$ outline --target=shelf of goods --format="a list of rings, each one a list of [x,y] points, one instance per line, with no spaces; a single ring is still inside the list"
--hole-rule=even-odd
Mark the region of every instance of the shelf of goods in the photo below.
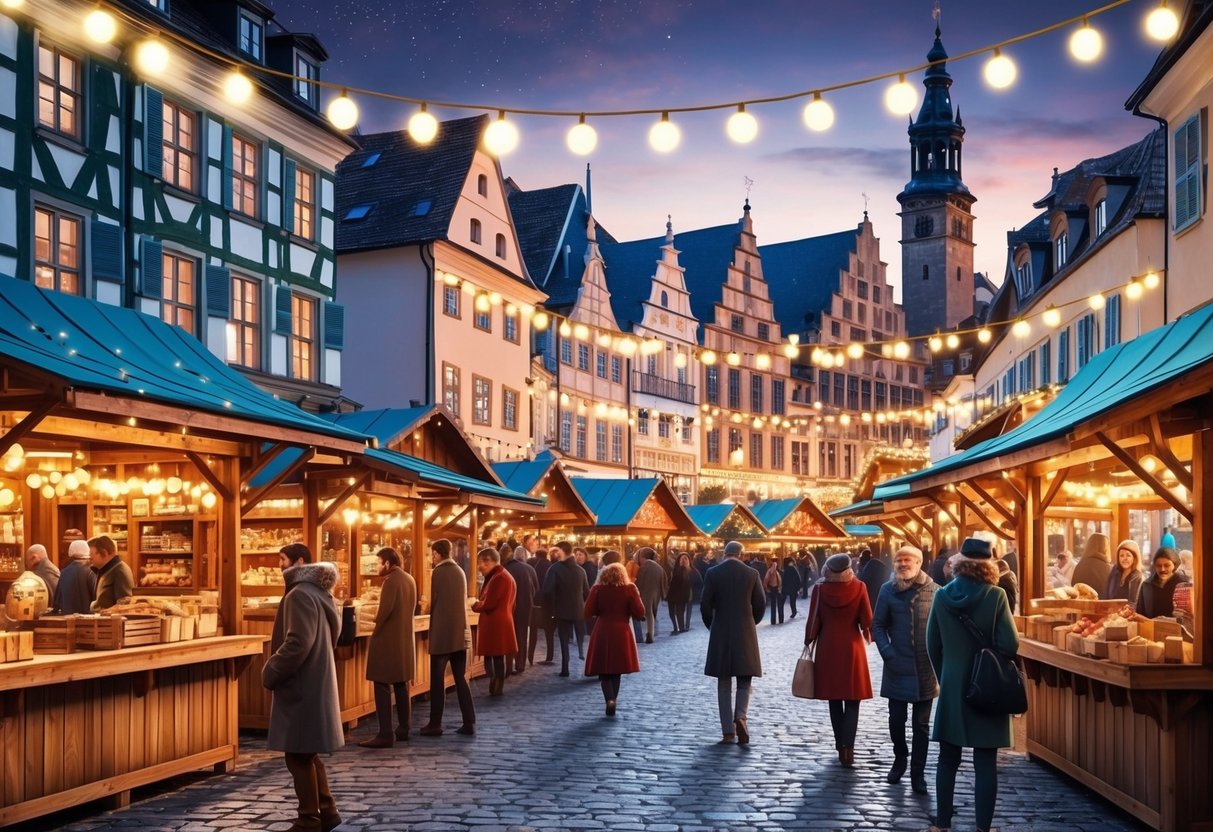
[[[192,592],[205,588],[213,579],[207,575],[209,555],[204,554],[214,545],[214,519],[189,516],[135,518],[131,532],[137,549],[134,554],[137,590],[147,592]]]

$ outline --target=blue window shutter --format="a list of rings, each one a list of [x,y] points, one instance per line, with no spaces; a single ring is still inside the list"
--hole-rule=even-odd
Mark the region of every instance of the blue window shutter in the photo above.
[[[344,345],[344,305],[325,301],[324,306],[324,346],[329,349],[342,350]]]
[[[163,95],[157,89],[144,85],[143,131],[143,160],[145,173],[156,178],[163,178]]]
[[[1111,347],[1117,345],[1120,341],[1120,296],[1118,292],[1108,299],[1105,314],[1105,347]]]
[[[222,162],[223,166],[221,187],[223,207],[230,210],[233,204],[233,188],[232,184],[233,168],[233,132],[230,126],[225,125],[222,134]]]
[[[92,273],[94,279],[121,284],[124,282],[124,268],[121,226],[105,223],[93,218],[91,225],[91,237],[90,242]]]
[[[163,293],[163,252],[162,245],[159,241],[144,237],[141,242],[139,294],[149,298],[160,299]]]
[[[275,308],[274,331],[279,334],[290,335],[292,331],[292,292],[290,288],[285,286],[278,286],[275,291]]]
[[[1060,333],[1059,340],[1059,347],[1057,359],[1057,379],[1059,383],[1065,383],[1069,380],[1068,366],[1070,334],[1068,327]]]
[[[208,314],[226,319],[230,317],[231,309],[231,276],[229,268],[213,265],[207,265],[205,269],[206,293],[207,310]]]
[[[294,232],[294,208],[296,181],[296,161],[286,158],[284,170],[282,201],[283,209],[282,228],[289,232]]]

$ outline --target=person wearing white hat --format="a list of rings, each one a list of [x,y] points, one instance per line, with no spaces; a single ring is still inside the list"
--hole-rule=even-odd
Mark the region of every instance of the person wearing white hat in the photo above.
[[[69,546],[68,552],[69,562],[61,572],[53,603],[56,613],[62,615],[89,614],[90,606],[96,595],[96,576],[89,567],[89,544],[84,540],[75,540]]]

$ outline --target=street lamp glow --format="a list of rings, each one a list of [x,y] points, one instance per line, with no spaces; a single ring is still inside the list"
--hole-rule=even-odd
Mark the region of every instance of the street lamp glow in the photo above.
[[[435,138],[439,128],[439,124],[436,118],[428,112],[426,104],[422,102],[421,109],[410,117],[407,128],[409,134],[418,144],[427,145]]]
[[[343,131],[351,129],[358,123],[359,111],[356,103],[343,91],[341,95],[331,101],[326,110],[327,117],[334,127]]]
[[[803,112],[803,119],[806,126],[816,132],[824,132],[834,124],[835,116],[832,106],[821,97],[820,93],[814,93],[814,98],[805,108]]]
[[[1091,27],[1084,20],[1084,25],[1072,34],[1069,40],[1069,49],[1072,56],[1078,61],[1084,63],[1092,63],[1102,55],[1103,49],[1103,38],[1099,31]]]
[[[1148,35],[1155,40],[1162,42],[1170,41],[1177,33],[1179,26],[1179,20],[1174,11],[1167,7],[1165,0],[1162,0],[1159,7],[1152,11],[1147,17],[1145,23],[1145,28]]]
[[[994,56],[986,63],[983,71],[985,80],[990,87],[1000,90],[1008,88],[1015,82],[1017,75],[1017,69],[1015,63],[1008,57],[1002,54],[999,49],[995,49]]]
[[[100,44],[105,44],[112,41],[116,33],[117,25],[113,16],[103,9],[97,8],[90,12],[84,19],[83,26],[86,36],[91,40]]]
[[[224,94],[228,101],[234,104],[242,105],[248,102],[253,94],[253,86],[249,78],[238,70],[229,74],[224,82]]]
[[[152,38],[144,41],[137,45],[135,52],[135,63],[140,72],[146,76],[159,77],[166,71],[169,63],[169,51],[159,39]]]
[[[586,123],[583,115],[580,122],[569,130],[566,139],[567,146],[572,153],[583,156],[592,153],[596,147],[598,139],[595,129]]]
[[[753,115],[747,112],[743,103],[736,112],[728,120],[726,126],[727,135],[734,142],[740,144],[746,144],[752,141],[758,135],[758,124]]]
[[[886,108],[895,115],[907,115],[912,112],[918,101],[918,94],[916,89],[907,82],[904,74],[899,76],[898,82],[889,87],[885,93],[884,100]]]
[[[681,138],[681,133],[677,125],[670,121],[668,112],[662,114],[661,120],[651,127],[648,136],[649,143],[652,149],[660,153],[668,153],[674,150],[679,145]]]
[[[486,149],[495,156],[500,156],[508,154],[517,148],[519,141],[519,133],[516,127],[506,119],[504,111],[500,111],[497,120],[491,123],[484,133],[484,144]]]

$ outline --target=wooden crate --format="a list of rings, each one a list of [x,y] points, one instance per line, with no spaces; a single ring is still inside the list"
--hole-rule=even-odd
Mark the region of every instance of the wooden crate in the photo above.
[[[13,632],[0,633],[0,660],[7,662],[22,661],[32,659],[34,655],[33,646],[33,633],[29,631],[17,631]]]
[[[172,643],[182,640],[182,630],[181,623],[183,619],[179,616],[169,615],[160,619],[160,643]]]
[[[43,616],[36,621],[33,645],[36,654],[69,654],[76,651],[76,616]]]
[[[181,641],[187,641],[192,640],[196,637],[196,633],[198,621],[198,617],[193,615],[187,615],[181,619]]]
[[[161,629],[161,617],[154,615],[110,616],[80,617],[77,622],[76,644],[78,649],[109,650],[135,646],[160,643]]]

